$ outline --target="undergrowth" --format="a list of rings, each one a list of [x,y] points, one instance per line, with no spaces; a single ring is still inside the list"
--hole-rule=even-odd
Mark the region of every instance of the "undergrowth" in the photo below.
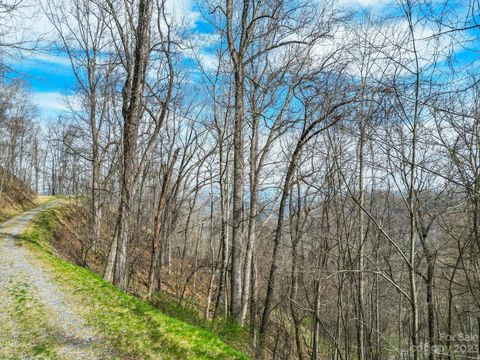
[[[40,213],[26,232],[24,238],[30,241],[29,245],[43,263],[54,270],[53,274],[55,279],[71,298],[82,305],[86,310],[84,315],[89,325],[95,328],[119,350],[123,358],[140,359],[249,359],[246,354],[234,349],[219,338],[219,332],[226,337],[236,337],[240,331],[229,325],[220,327],[214,324],[202,323],[197,319],[195,325],[187,324],[184,320],[192,320],[191,316],[162,301],[165,314],[155,307],[121,291],[90,270],[72,264],[53,255],[49,243],[58,225],[57,219],[65,209],[64,205],[53,209]]]

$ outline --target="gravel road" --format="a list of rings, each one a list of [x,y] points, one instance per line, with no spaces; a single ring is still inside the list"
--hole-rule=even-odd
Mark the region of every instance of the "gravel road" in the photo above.
[[[81,314],[83,313],[82,305],[69,300],[67,294],[55,284],[52,273],[42,265],[20,237],[35,216],[51,207],[58,205],[58,201],[54,201],[35,209],[22,214],[0,225],[0,358],[27,359],[114,359],[110,347],[88,326]]]

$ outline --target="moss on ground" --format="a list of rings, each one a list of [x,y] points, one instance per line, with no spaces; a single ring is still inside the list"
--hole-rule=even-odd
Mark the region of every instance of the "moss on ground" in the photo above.
[[[249,340],[248,328],[240,326],[235,320],[229,317],[218,316],[215,320],[206,319],[203,314],[197,307],[186,304],[179,305],[178,299],[165,292],[157,292],[152,300],[152,304],[163,313],[169,316],[183,321],[194,326],[204,329],[220,337],[223,341],[237,349],[240,349],[248,353],[251,350]]]
[[[2,304],[2,313],[3,318],[0,325],[1,338],[3,338],[0,348],[0,358],[5,359],[57,359],[54,340],[50,332],[43,305],[36,299],[28,284],[20,279],[11,278],[8,286],[2,296],[4,300]]]
[[[157,309],[133,296],[124,293],[91,271],[69,263],[52,255],[49,242],[55,231],[57,224],[57,218],[62,212],[62,206],[58,208],[40,213],[35,219],[25,234],[25,239],[30,241],[29,246],[45,266],[53,270],[53,276],[68,298],[83,305],[88,325],[95,328],[122,353],[124,358],[151,359],[248,359],[247,355],[234,349],[226,344],[217,336],[210,331],[190,325],[180,320],[168,316],[162,313]]]

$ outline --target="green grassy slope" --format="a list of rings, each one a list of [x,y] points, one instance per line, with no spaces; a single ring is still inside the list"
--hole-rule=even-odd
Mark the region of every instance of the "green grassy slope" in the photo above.
[[[119,290],[92,272],[55,257],[48,245],[57,225],[56,217],[61,215],[61,208],[40,213],[24,235],[30,247],[47,269],[51,270],[55,280],[71,300],[81,304],[83,309],[88,309],[84,315],[89,325],[93,327],[118,349],[122,357],[126,359],[247,359],[248,356],[228,346],[217,337],[207,330],[190,325],[162,313],[157,309],[142,301]]]

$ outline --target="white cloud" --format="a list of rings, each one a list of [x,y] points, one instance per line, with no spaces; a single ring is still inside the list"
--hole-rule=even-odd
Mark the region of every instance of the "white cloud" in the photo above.
[[[67,110],[68,108],[65,103],[64,95],[59,92],[34,92],[31,94],[33,103],[40,109],[44,110],[43,109],[59,111]]]
[[[38,79],[42,79],[46,81],[46,77],[50,78],[50,77],[61,73],[64,76],[73,76],[71,69],[71,65],[68,57],[64,56],[49,54],[44,52],[23,50],[9,57],[5,58],[5,63],[20,73],[29,77],[28,73],[32,70],[34,70],[36,74],[42,74],[40,75],[34,75]]]
[[[2,33],[2,41],[9,43],[20,43],[29,42],[27,47],[33,47],[37,41],[44,45],[55,39],[57,35],[55,29],[48,18],[45,14],[44,9],[48,12],[51,10],[57,11],[67,18],[74,20],[72,9],[73,4],[72,0],[55,0],[55,2],[48,0],[22,0],[22,1],[13,16],[3,17],[1,19],[0,29]],[[200,12],[194,10],[195,0],[166,0],[166,11],[169,17],[177,23],[183,23],[192,28],[200,16]],[[66,13],[62,13],[64,9]]]
[[[59,92],[31,92],[31,99],[33,103],[37,107],[39,111],[39,115],[41,119],[45,119],[54,118],[63,113],[68,111],[72,108],[79,108],[79,105],[75,99],[72,95],[67,95],[63,93]]]
[[[55,65],[59,65],[63,66],[70,67],[71,65],[69,58],[66,56],[62,56],[49,54],[41,52],[33,52],[30,56],[30,58],[39,61],[44,62]]]
[[[186,22],[187,26],[193,27],[196,21],[200,17],[200,13],[193,10],[194,1],[190,0],[166,0],[166,7],[167,11],[173,18],[177,23],[182,22]]]
[[[333,37],[326,39],[314,47],[313,56],[318,59],[317,63],[321,63],[321,60],[338,51],[337,56],[332,57],[331,62],[346,64],[345,70],[352,75],[357,75],[361,72],[365,75],[373,76],[388,75],[403,75],[408,74],[415,70],[414,38],[416,52],[418,56],[419,65],[427,71],[429,65],[433,63],[440,64],[446,60],[451,51],[456,52],[460,47],[454,45],[448,36],[436,37],[437,30],[428,22],[416,22],[412,33],[406,19],[398,18],[381,22],[372,21],[338,28]]]
[[[360,7],[365,8],[382,7],[388,4],[388,3],[392,3],[392,0],[338,0],[338,4],[343,7]]]
[[[352,0],[354,1],[349,1],[364,7],[381,6],[382,6],[386,4],[388,0]]]
[[[11,16],[4,16],[1,18],[2,42],[9,44],[23,44],[24,47],[31,48],[38,46],[38,41],[41,41],[47,38],[49,33],[51,33],[53,28],[41,10],[38,0],[23,0],[14,10]]]

